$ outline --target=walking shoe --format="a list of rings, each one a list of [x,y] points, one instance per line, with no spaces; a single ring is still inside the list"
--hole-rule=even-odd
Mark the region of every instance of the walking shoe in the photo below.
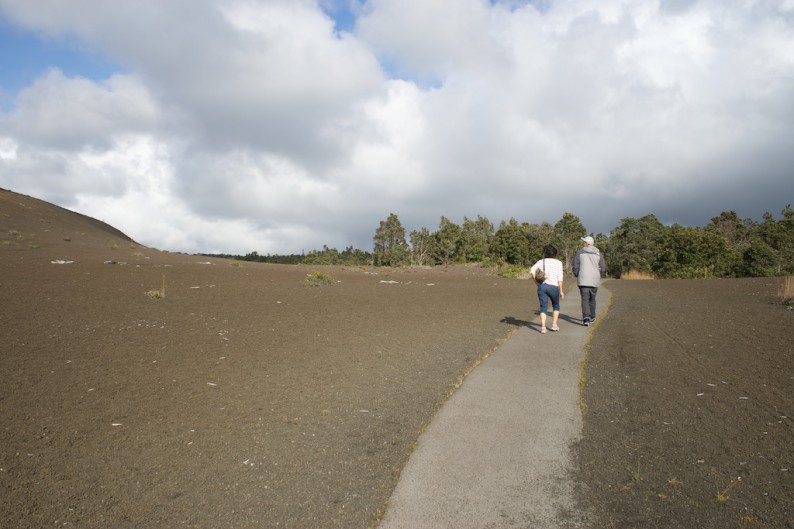
[[[541,328],[540,332],[543,334],[544,334],[548,331],[547,330],[545,326],[541,326]]]
[[[559,331],[559,327],[556,325],[552,325],[551,328],[552,331]]]
[[[591,322],[589,319],[585,318],[584,320],[583,318],[583,325],[585,326],[589,326]]]

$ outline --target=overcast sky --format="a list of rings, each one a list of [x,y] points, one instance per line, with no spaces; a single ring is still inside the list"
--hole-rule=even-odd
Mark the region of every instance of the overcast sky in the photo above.
[[[40,198],[107,222],[142,244],[170,251],[281,254],[331,247],[371,250],[374,231],[393,212],[408,231],[425,227],[435,232],[443,215],[457,224],[481,214],[492,221],[557,222],[566,210],[578,215],[589,232],[608,232],[624,218],[655,214],[663,223],[702,226],[724,210],[757,220],[767,210],[776,216],[794,199],[794,0],[235,0],[137,0],[131,3],[84,0],[0,0],[0,187]]]

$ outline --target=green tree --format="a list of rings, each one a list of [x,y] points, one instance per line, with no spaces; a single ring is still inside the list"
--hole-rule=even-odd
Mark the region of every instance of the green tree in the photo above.
[[[791,205],[787,205],[782,212],[783,218],[777,222],[769,212],[764,214],[764,222],[758,225],[758,236],[769,248],[774,253],[771,257],[774,261],[774,275],[790,274],[794,269],[794,210],[792,210]],[[757,246],[754,251],[759,251]]]
[[[776,275],[778,260],[778,256],[774,249],[761,238],[753,238],[742,254],[742,259],[743,265],[740,276],[749,277],[768,277]]]
[[[529,262],[533,262],[542,257],[544,248],[548,245],[554,243],[554,228],[549,222],[544,222],[540,224],[523,224],[524,233],[527,240],[527,253]]]
[[[733,246],[738,246],[747,242],[750,234],[750,229],[747,221],[740,219],[735,211],[724,211],[719,215],[712,218],[710,222],[706,227],[707,230],[719,233]]]
[[[435,247],[434,257],[437,263],[444,264],[449,264],[457,259],[462,230],[460,226],[452,222],[442,215],[438,231],[434,233]]]
[[[666,229],[654,215],[650,214],[640,218],[623,218],[619,226],[612,229],[606,253],[608,274],[618,278],[624,272],[632,270],[647,273],[652,273],[661,238]]]
[[[328,265],[333,265],[340,264],[342,260],[341,256],[336,248],[329,248],[325,244],[322,251],[311,251],[304,257],[303,261],[305,264]]]
[[[566,271],[571,272],[573,255],[581,246],[581,239],[586,233],[584,226],[576,215],[568,212],[565,212],[560,220],[554,226],[554,241],[557,247],[559,255],[564,261]]]
[[[725,238],[718,232],[695,227],[686,227],[676,224],[664,231],[659,241],[656,257],[651,269],[658,277],[671,278],[722,277],[731,273],[731,261],[728,256],[728,244]]]
[[[722,276],[735,276],[741,274],[743,252],[749,244],[753,229],[753,222],[748,219],[740,219],[735,211],[724,211],[719,215],[712,218],[710,222],[705,228],[707,232],[719,234],[727,243],[724,254],[721,258],[721,267],[727,269]]]
[[[513,217],[507,222],[502,221],[499,228],[494,235],[491,247],[491,253],[499,259],[510,264],[515,264],[522,265],[527,264],[529,257],[529,246],[525,226],[520,225]]]
[[[494,235],[494,228],[492,223],[486,218],[478,215],[476,222],[464,216],[464,221],[462,225],[459,248],[459,253],[464,262],[480,262],[486,259],[489,254],[490,245]]]
[[[410,235],[412,251],[412,256],[413,264],[419,266],[423,266],[431,263],[433,257],[435,245],[435,239],[430,233],[428,229],[423,227],[419,230],[412,231]]]
[[[794,210],[789,203],[782,211],[782,219],[779,223],[781,227],[781,238],[778,250],[781,256],[781,272],[787,274],[794,274]]]
[[[409,258],[409,249],[405,237],[405,230],[401,224],[396,214],[391,213],[385,221],[381,221],[379,227],[376,231],[374,238],[374,252],[376,264],[386,266],[398,266],[406,264]]]

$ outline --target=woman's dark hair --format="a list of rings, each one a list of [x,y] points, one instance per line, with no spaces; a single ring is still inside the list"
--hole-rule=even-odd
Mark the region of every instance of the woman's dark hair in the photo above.
[[[552,245],[549,245],[544,247],[543,254],[544,252],[544,258],[552,258],[556,256],[558,252],[556,248]]]

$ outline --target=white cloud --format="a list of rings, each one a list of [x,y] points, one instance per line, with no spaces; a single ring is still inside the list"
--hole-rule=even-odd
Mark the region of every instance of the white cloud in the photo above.
[[[114,136],[134,131],[141,132],[157,130],[162,112],[148,94],[145,86],[132,76],[116,75],[100,83],[81,78],[66,78],[58,69],[52,69],[28,88],[19,93],[16,103],[17,108],[6,120],[7,133],[12,134],[18,141],[47,148],[67,150],[80,149],[87,145],[104,145]]]
[[[469,0],[372,0],[353,6],[359,17],[351,32],[339,32],[316,0],[181,0],[107,4],[84,0],[0,1],[0,14],[22,27],[56,39],[69,35],[121,66],[108,80],[65,76],[57,65],[14,96],[10,110],[0,116],[0,185],[59,203],[105,220],[141,242],[170,250],[284,253],[329,246],[370,248],[375,227],[392,212],[397,213],[407,229],[435,228],[442,215],[458,222],[484,214],[495,223],[509,219],[556,222],[565,210],[578,214],[591,231],[607,231],[623,217],[653,213],[663,220],[701,224],[724,209],[759,218],[764,209],[778,213],[794,195],[790,174],[794,153],[788,144],[794,123],[794,20],[791,2],[719,2],[715,0],[624,0],[545,2]]]

